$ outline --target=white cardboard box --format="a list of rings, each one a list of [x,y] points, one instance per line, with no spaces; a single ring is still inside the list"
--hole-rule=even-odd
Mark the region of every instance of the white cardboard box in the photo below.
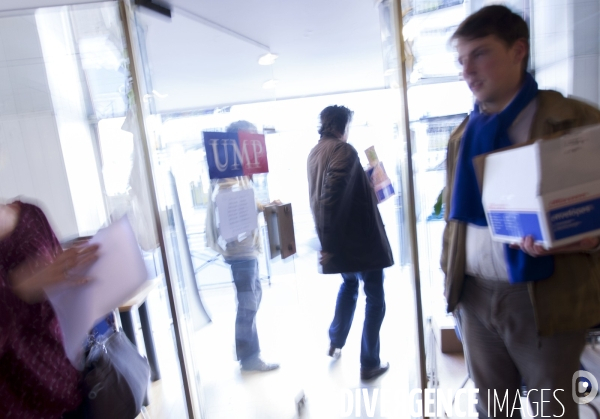
[[[492,153],[485,157],[482,199],[489,227],[494,240],[507,243],[519,243],[524,236],[532,235],[537,243],[549,248],[569,244],[591,236],[600,236],[600,125],[594,125],[553,140],[539,140],[532,144]]]

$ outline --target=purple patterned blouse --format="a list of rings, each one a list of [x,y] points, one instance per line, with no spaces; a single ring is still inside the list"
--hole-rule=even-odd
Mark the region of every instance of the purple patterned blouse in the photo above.
[[[33,419],[53,419],[60,418],[64,412],[76,409],[81,402],[81,395],[79,389],[79,374],[66,357],[62,344],[61,333],[57,319],[49,302],[29,304],[19,299],[12,291],[7,279],[9,272],[29,258],[42,258],[47,261],[51,261],[62,251],[60,245],[45,216],[38,207],[17,201],[20,210],[18,222],[13,232],[0,242],[0,416],[4,418]]]

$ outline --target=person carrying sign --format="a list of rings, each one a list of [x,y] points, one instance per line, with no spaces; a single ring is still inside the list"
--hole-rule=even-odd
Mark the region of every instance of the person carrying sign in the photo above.
[[[262,252],[260,231],[257,224],[256,215],[263,210],[263,206],[254,200],[253,184],[250,176],[238,176],[212,180],[206,222],[206,234],[207,246],[221,254],[226,263],[230,265],[238,303],[235,330],[236,355],[243,371],[254,371],[265,372],[279,368],[279,364],[265,362],[260,356],[260,348],[256,322],[256,316],[262,299],[262,288],[259,276],[258,255]],[[237,121],[227,126],[227,133],[249,132],[256,133],[256,126],[246,121]],[[250,194],[237,194],[252,196],[249,203],[242,199],[232,203],[230,192],[246,192]],[[236,231],[244,225],[248,225],[250,230]],[[248,205],[250,207],[249,216],[247,209]]]

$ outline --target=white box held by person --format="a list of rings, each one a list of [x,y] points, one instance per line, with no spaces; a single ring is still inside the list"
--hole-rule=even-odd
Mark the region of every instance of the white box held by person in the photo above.
[[[494,240],[507,243],[518,243],[523,236],[532,235],[537,243],[547,248],[556,247],[576,242],[586,237],[600,236],[600,125],[593,125],[556,139],[537,141],[533,144],[491,153],[485,157],[482,198],[490,231]]]

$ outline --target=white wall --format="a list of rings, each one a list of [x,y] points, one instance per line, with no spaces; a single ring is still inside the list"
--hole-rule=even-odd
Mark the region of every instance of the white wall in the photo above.
[[[600,34],[598,14],[600,10],[600,3],[596,0],[533,0],[532,39],[534,50],[534,65],[536,72],[536,78],[541,88],[548,88],[557,90],[566,95],[577,97],[597,106],[600,102]]]
[[[599,67],[600,47],[600,29],[598,25],[598,15],[600,12],[600,2],[597,0],[578,0],[573,3],[573,64],[572,95],[580,97],[596,105],[600,104],[600,100],[599,93],[600,85],[599,81],[600,77]]]
[[[53,112],[51,99],[34,15],[0,18],[0,199],[5,200],[20,196],[35,200],[42,205],[60,237],[65,237],[77,234],[78,230],[60,143]]]
[[[35,202],[44,209],[60,239],[95,233],[106,221],[106,213],[95,155],[94,138],[84,94],[85,85],[78,66],[78,57],[72,37],[70,17],[67,8],[55,8],[34,13],[29,11],[0,16],[0,200],[5,201],[21,196],[25,200]]]

